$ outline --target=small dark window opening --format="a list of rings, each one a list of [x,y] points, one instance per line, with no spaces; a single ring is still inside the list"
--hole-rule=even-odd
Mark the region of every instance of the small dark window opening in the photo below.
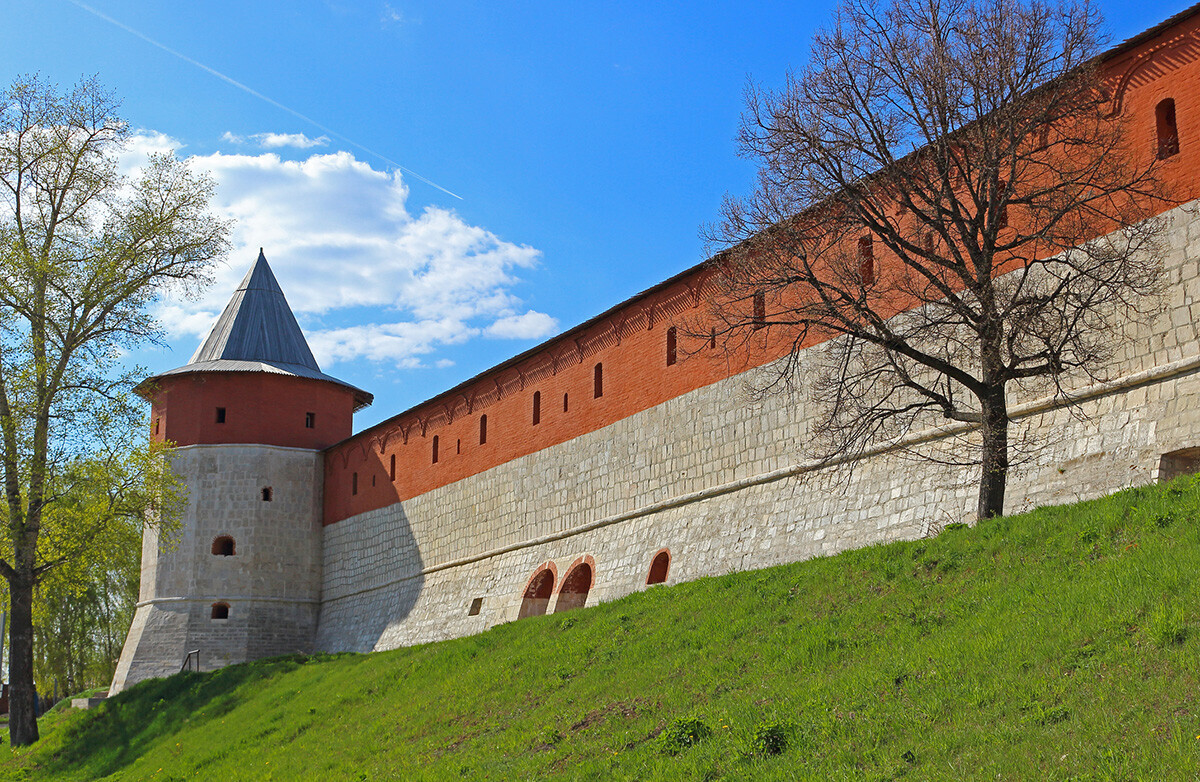
[[[229,605],[226,603],[221,602],[212,604],[211,609],[211,619],[218,620],[225,620],[229,618]]]
[[[439,457],[439,436],[434,435],[432,442],[432,463],[438,463]]]
[[[603,394],[603,370],[602,363],[597,363],[594,368],[594,398],[600,398]]]
[[[479,424],[479,441],[480,445],[486,444],[487,440],[487,415],[480,415]]]
[[[1175,103],[1173,99],[1167,98],[1158,103],[1155,110],[1157,131],[1158,153],[1158,159],[1166,159],[1173,156],[1179,152],[1180,148],[1177,129]]]
[[[154,435],[159,435],[160,431],[160,418],[155,418],[154,423]]]
[[[876,275],[873,246],[873,239],[869,236],[861,237],[858,241],[859,279],[864,286],[869,286],[874,284]]]
[[[677,360],[677,334],[676,327],[671,326],[666,333],[666,365],[671,366],[675,364]]]
[[[389,476],[389,480],[395,481],[396,477],[396,455],[392,454],[390,457]]]
[[[564,413],[568,412],[569,407],[568,402],[568,393],[563,393],[563,411]]]
[[[711,349],[715,349],[717,345],[717,336],[715,327],[711,329],[710,328],[709,347]]]
[[[226,423],[226,409],[223,407],[216,407],[216,423],[221,424]]]
[[[533,395],[532,406],[532,424],[537,426],[540,422],[540,404],[541,398],[540,391],[535,391]]]
[[[1050,145],[1050,127],[1047,123],[1040,127],[1038,135],[1037,147],[1036,148],[1038,151],[1047,149]]]
[[[371,483],[372,487],[376,487],[376,475],[373,474],[371,477]]]
[[[646,582],[648,585],[666,583],[669,568],[670,558],[668,551],[661,551],[653,559]]]
[[[1007,197],[1008,183],[1004,180],[999,180],[997,188],[998,192],[997,197],[1003,201],[999,209],[997,217],[997,228],[1002,229],[1008,227],[1008,212]]]
[[[461,454],[461,439],[457,439],[456,442],[456,454]]]
[[[753,295],[753,328],[758,329],[765,327],[766,323],[765,300],[765,292],[759,291]]]
[[[234,540],[231,536],[223,535],[214,539],[212,546],[211,553],[216,556],[235,556],[235,544]]]
[[[924,251],[927,256],[931,256],[934,255],[935,249],[935,235],[933,231],[927,231],[924,236],[923,244],[924,246]]]
[[[476,616],[480,614],[483,601],[483,597],[479,597],[472,600],[468,612],[468,616]]]
[[[305,417],[305,428],[315,428],[315,413],[311,412],[306,412]]]
[[[273,501],[273,492],[272,487],[263,487],[261,491],[261,497],[262,501],[269,502]]]
[[[352,495],[357,495],[358,491],[358,473],[353,471],[352,476]]]

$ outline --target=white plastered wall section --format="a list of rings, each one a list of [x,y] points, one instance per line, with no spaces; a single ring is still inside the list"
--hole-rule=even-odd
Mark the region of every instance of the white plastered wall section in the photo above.
[[[149,528],[144,535],[142,577],[139,602],[112,685],[113,692],[144,679],[177,673],[188,651],[199,650],[200,665],[205,671],[236,662],[287,653],[311,651],[318,616],[321,579],[322,454],[312,450],[256,445],[198,445],[179,448],[172,456],[174,469],[184,480],[190,498],[178,531],[171,534],[172,544],[161,546],[158,531]],[[235,544],[233,556],[213,555],[213,540],[219,536],[230,536]],[[228,603],[228,619],[212,619],[212,604]],[[271,501],[263,500],[262,489],[271,488]]]
[[[751,403],[745,393],[747,377],[737,376],[700,389],[596,431],[395,505],[352,517],[325,528],[323,600],[318,649],[369,651],[470,634],[516,618],[527,582],[539,564],[551,559],[558,568],[558,589],[568,565],[584,553],[596,559],[595,579],[588,605],[643,589],[653,554],[665,546],[672,556],[668,583],[806,559],[878,542],[922,537],[932,525],[971,520],[976,499],[977,468],[950,468],[909,461],[883,451],[847,465],[816,469],[806,463],[802,446],[808,430],[803,401],[782,396]],[[1051,405],[1038,393],[1011,401],[1018,427],[1030,427],[1045,444],[1009,475],[1008,510],[1084,499],[1155,480],[1161,454],[1200,445],[1200,219],[1195,202],[1168,213],[1165,309],[1148,332],[1132,342],[1108,373],[1113,382],[1085,389],[1075,411]],[[467,616],[474,598],[484,598],[480,614]]]

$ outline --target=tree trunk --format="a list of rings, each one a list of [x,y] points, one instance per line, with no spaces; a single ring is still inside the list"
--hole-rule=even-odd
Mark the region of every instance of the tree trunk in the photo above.
[[[1008,420],[1005,388],[1001,385],[991,390],[982,400],[982,460],[977,510],[979,520],[1003,515],[1007,475],[1009,466],[1008,451]]]
[[[9,633],[10,654],[9,665],[10,696],[9,711],[10,745],[14,747],[32,744],[39,739],[36,710],[36,695],[33,672],[33,628],[32,617],[33,579],[19,572],[9,583],[11,602],[11,613]]]

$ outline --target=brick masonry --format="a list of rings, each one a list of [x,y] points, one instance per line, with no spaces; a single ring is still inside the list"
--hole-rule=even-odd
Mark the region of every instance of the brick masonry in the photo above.
[[[809,434],[803,395],[771,397],[752,403],[746,389],[754,371],[706,386],[597,430],[390,506],[351,517],[325,528],[321,619],[316,644],[319,649],[369,651],[474,633],[517,617],[525,587],[541,562],[556,563],[556,590],[573,560],[587,553],[596,559],[595,580],[587,604],[615,598],[643,588],[654,553],[666,547],[672,556],[668,583],[810,558],[883,541],[918,538],[945,523],[972,519],[977,469],[944,468],[882,451],[852,464],[820,469],[805,461],[804,444]],[[1012,400],[1019,430],[1029,430],[1042,445],[1011,474],[1007,499],[1010,510],[1091,497],[1157,479],[1161,455],[1200,445],[1200,334],[1200,220],[1195,202],[1166,214],[1170,226],[1165,263],[1169,287],[1162,312],[1147,332],[1132,339],[1104,385],[1079,386],[1084,398],[1074,410],[1048,404],[1041,389],[1028,389]],[[483,598],[481,613],[468,617],[468,608],[475,598]]]
[[[976,471],[907,460],[883,445],[861,459],[823,466],[805,460],[810,424],[804,393],[752,401],[746,386],[787,345],[765,339],[729,353],[709,347],[702,306],[708,269],[700,265],[414,408],[349,438],[350,392],[343,387],[316,413],[319,426],[336,424],[336,430],[301,431],[300,415],[317,409],[300,382],[199,372],[171,380],[153,413],[181,444],[174,463],[191,491],[191,502],[173,546],[162,546],[153,530],[144,538],[142,595],[111,690],[178,670],[187,651],[200,648],[203,668],[274,654],[312,649],[370,651],[474,633],[525,614],[579,603],[580,593],[560,594],[563,584],[590,585],[585,605],[643,590],[654,554],[670,552],[669,583],[821,556],[872,543],[921,537],[950,522],[971,520],[975,501]],[[1200,466],[1200,300],[1200,201],[1163,214],[1169,228],[1164,261],[1168,285],[1162,313],[1128,343],[1102,383],[1079,380],[1072,409],[1056,404],[1042,388],[1012,389],[1013,441],[1025,430],[1038,445],[1009,473],[1008,510],[1083,499]],[[1179,152],[1162,163],[1163,178],[1180,202],[1200,196],[1200,141],[1190,135],[1200,111],[1200,13],[1189,11],[1112,52],[1103,64],[1112,80],[1114,108],[1129,118],[1132,149],[1156,152],[1155,106],[1170,97],[1179,117]],[[911,435],[934,448],[971,432],[960,429]],[[214,556],[211,541],[220,534],[236,539],[235,556]],[[668,329],[678,323],[680,361],[667,366]],[[226,424],[207,419],[215,407],[230,405]],[[548,599],[538,589],[547,570],[556,590]],[[596,365],[604,368],[604,394],[593,393]],[[229,604],[228,619],[211,618],[215,602]],[[228,445],[237,432],[263,445]],[[264,485],[274,490],[271,503],[260,499]]]
[[[322,453],[313,450],[261,445],[192,445],[175,450],[172,465],[185,480],[190,502],[179,527],[162,542],[156,530],[148,529],[143,540],[143,565],[138,607],[112,684],[113,693],[138,680],[177,673],[188,652],[199,649],[201,669],[214,669],[230,663],[286,653],[311,651],[319,610],[321,582],[321,497]],[[233,537],[233,556],[213,555],[213,541],[219,536]],[[229,605],[227,619],[212,619],[212,607],[216,602]],[[262,489],[271,488],[271,501],[263,500]]]

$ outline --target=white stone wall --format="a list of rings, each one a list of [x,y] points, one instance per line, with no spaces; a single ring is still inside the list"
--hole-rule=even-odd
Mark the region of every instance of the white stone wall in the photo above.
[[[311,650],[319,608],[321,573],[322,454],[311,450],[257,445],[197,445],[179,448],[173,455],[173,466],[187,486],[189,502],[179,528],[163,542],[154,529],[144,535],[141,592],[135,617],[113,683],[113,692],[146,678],[177,672],[187,652],[199,649],[202,669],[214,669],[230,663],[287,653]],[[236,544],[234,556],[213,556],[212,541],[221,535],[230,535]],[[229,618],[212,620],[211,606],[219,601],[229,604]],[[271,501],[262,500],[262,488],[271,488]]]
[[[595,581],[587,604],[643,589],[653,553],[666,546],[672,555],[668,583],[799,560],[883,541],[916,538],[945,523],[971,520],[976,499],[976,469],[945,468],[880,452],[851,464],[814,470],[802,450],[808,431],[803,401],[779,396],[756,404],[748,400],[744,375],[705,387],[604,428],[389,507],[346,519],[325,529],[322,611],[316,646],[321,649],[369,651],[469,634],[517,617],[526,583],[540,562],[555,561],[560,584],[567,565],[585,553],[596,559]],[[1108,373],[1109,384],[1085,389],[1075,409],[1047,405],[1036,390],[1010,403],[1018,419],[1013,429],[1030,428],[1042,446],[1011,472],[1006,507],[1013,512],[1037,505],[1075,501],[1155,480],[1161,454],[1200,444],[1200,240],[1196,203],[1167,214],[1170,227],[1166,265],[1169,287],[1164,310],[1149,331],[1134,341]],[[466,615],[474,598],[484,598],[479,616]]]

